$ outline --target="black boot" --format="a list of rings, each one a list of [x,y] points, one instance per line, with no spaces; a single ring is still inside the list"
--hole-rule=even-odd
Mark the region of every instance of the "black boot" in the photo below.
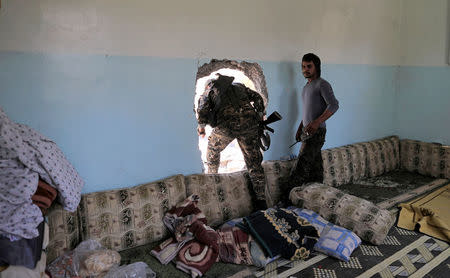
[[[263,200],[257,199],[254,204],[254,211],[262,210],[266,210],[267,208],[267,204],[265,200]]]

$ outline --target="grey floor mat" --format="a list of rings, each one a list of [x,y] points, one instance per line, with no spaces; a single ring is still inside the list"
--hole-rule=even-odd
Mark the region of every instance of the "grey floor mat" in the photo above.
[[[433,181],[435,178],[406,171],[393,171],[386,174],[371,178],[368,178],[351,183],[339,186],[337,188],[349,194],[357,196],[361,198],[366,199],[375,203],[380,203],[387,200],[417,188]]]

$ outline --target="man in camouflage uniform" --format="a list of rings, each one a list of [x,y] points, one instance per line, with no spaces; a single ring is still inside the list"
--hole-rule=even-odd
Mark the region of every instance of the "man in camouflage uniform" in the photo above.
[[[207,155],[207,159],[208,173],[217,173],[220,162],[220,154],[226,147],[230,143],[236,138],[242,151],[247,168],[253,185],[253,189],[256,199],[255,205],[256,209],[263,209],[267,208],[265,196],[265,177],[263,168],[261,164],[263,157],[260,148],[260,124],[265,114],[265,109],[262,97],[256,92],[238,83],[233,83],[234,77],[219,75],[218,79],[209,81],[205,87],[205,91],[198,101],[197,111],[198,119],[198,133],[201,137],[205,135],[205,125],[208,124],[214,128],[208,140]]]

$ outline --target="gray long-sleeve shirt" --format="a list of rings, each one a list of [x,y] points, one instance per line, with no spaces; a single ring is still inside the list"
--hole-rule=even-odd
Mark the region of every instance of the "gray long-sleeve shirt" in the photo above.
[[[339,106],[339,102],[335,97],[331,85],[327,81],[319,77],[319,78],[313,80],[305,85],[302,92],[302,102],[303,106],[302,111],[302,118],[303,126],[307,126],[311,122],[318,118],[326,109],[334,113],[338,110]],[[326,127],[325,121],[319,127]]]

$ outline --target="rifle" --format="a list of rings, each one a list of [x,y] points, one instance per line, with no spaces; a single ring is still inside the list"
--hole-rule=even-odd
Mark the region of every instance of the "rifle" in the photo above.
[[[294,143],[288,148],[292,148],[295,145],[300,142],[302,142],[312,137],[314,135],[312,134],[306,133],[305,129],[307,128],[305,127],[303,127],[302,132],[300,138],[300,140],[295,142],[296,143]]]
[[[265,130],[267,130],[273,133],[274,133],[274,129],[268,126],[270,124],[278,121],[282,119],[282,116],[276,111],[274,111],[267,119],[262,122],[262,124]]]
[[[282,119],[282,116],[276,111],[274,111],[267,119],[261,122],[261,126],[260,131],[261,142],[260,146],[263,151],[267,151],[269,149],[270,145],[270,136],[268,132],[263,132],[266,130],[270,131],[270,132],[274,133],[274,129],[268,126],[270,124],[278,121]]]

